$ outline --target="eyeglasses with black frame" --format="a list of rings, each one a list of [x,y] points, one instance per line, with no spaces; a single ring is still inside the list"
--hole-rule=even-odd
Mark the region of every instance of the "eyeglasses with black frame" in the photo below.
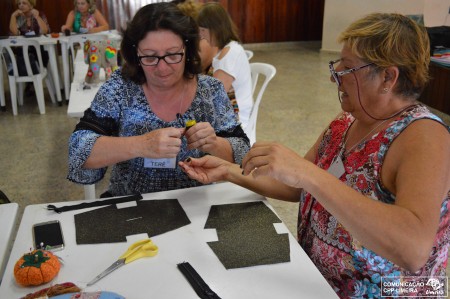
[[[162,58],[167,64],[177,64],[181,62],[185,53],[184,49],[183,47],[183,51],[178,53],[172,53],[161,56],[153,55],[138,56],[138,58],[141,64],[145,66],[157,66]]]
[[[334,67],[334,64],[338,63],[341,59],[336,59],[338,60],[330,61],[329,64],[329,68],[331,75],[333,78],[338,87],[342,84],[340,77],[347,74],[352,73],[366,67],[373,65],[375,63],[369,63],[365,65],[358,67],[353,68],[337,72]]]

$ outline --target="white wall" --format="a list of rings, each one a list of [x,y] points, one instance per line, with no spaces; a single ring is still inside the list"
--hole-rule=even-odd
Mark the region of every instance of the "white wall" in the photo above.
[[[422,14],[424,15],[425,26],[431,27],[433,26],[450,25],[450,16],[449,14],[450,0],[326,0],[325,4],[322,43],[322,51],[339,52],[342,46],[336,42],[338,36],[350,23],[367,14],[374,12],[395,12],[407,15]]]
[[[441,26],[443,25],[450,26],[450,16],[449,12],[450,4],[450,0],[426,0],[424,7],[424,20],[427,27]]]

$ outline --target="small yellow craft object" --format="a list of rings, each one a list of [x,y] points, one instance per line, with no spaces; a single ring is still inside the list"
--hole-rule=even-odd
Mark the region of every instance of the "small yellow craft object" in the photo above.
[[[187,122],[186,120],[185,127],[186,125],[186,130],[195,125],[196,124],[196,120],[188,120]]]
[[[132,244],[124,254],[120,256],[118,260],[88,283],[87,286],[92,285],[101,279],[120,267],[133,261],[145,257],[151,257],[155,256],[158,252],[158,247],[149,239],[145,239]]]

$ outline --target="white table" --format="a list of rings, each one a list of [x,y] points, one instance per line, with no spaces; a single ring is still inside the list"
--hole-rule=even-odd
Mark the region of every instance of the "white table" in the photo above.
[[[18,203],[9,203],[7,204],[1,204],[0,207],[0,281],[2,280],[4,271],[10,254],[10,248],[11,242],[14,236],[16,222],[18,210]]]
[[[62,33],[58,39],[61,45],[61,50],[63,69],[64,87],[66,100],[69,100],[70,96],[71,85],[70,81],[69,58],[68,54],[69,52],[69,36],[64,36]],[[104,31],[92,34],[81,34],[76,36],[86,37],[86,39],[93,35],[107,35],[111,39],[121,40],[121,36],[117,30],[110,30],[108,31]]]
[[[100,74],[100,83],[96,84],[84,84],[84,80],[89,66],[84,61],[84,56],[82,51],[78,51],[76,56],[74,60],[74,73],[73,80],[71,84],[69,101],[67,113],[69,117],[73,117],[80,118],[84,115],[84,111],[89,108],[95,96],[101,85],[101,84],[105,82],[105,74],[104,69],[101,69]],[[95,198],[94,196],[89,199]]]
[[[177,264],[185,261],[190,263],[210,287],[222,298],[259,298],[338,298],[334,292],[291,234],[289,236],[291,262],[226,270],[206,242],[218,240],[214,229],[204,229],[211,205],[257,201],[263,201],[269,206],[263,197],[230,183],[221,183],[212,185],[143,195],[144,200],[177,198],[190,220],[191,224],[151,238],[160,249],[155,257],[137,260],[121,268],[84,290],[88,291],[109,290],[133,299],[147,298],[169,299],[180,298],[184,299],[199,298],[185,278],[177,268]],[[130,236],[127,243],[122,243],[87,245],[77,245],[75,239],[74,215],[89,209],[65,212],[60,214],[44,209],[46,205],[28,205],[24,213],[0,290],[0,298],[16,298],[50,285],[70,281],[82,287],[106,268],[114,261],[135,241],[147,237],[146,233]],[[32,245],[32,224],[50,220],[60,220],[67,248],[57,254],[65,261],[58,275],[51,283],[33,288],[25,288],[17,286],[12,275],[14,264]],[[274,225],[278,233],[290,233],[285,225],[281,223]],[[81,201],[54,204],[58,206],[82,202]]]

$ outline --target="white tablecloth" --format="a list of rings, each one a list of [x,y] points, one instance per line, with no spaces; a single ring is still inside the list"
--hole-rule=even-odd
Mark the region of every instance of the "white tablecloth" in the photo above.
[[[148,194],[143,195],[144,200],[178,199],[192,224],[151,238],[160,249],[155,257],[140,259],[122,267],[86,289],[86,291],[103,290],[112,291],[132,299],[149,298],[168,299],[181,298],[186,299],[198,297],[186,279],[177,268],[178,263],[189,262],[211,288],[222,298],[244,299],[255,298],[337,298],[335,293],[299,245],[295,238],[289,234],[291,262],[226,270],[206,242],[218,240],[214,229],[204,229],[211,205],[247,202],[252,201],[263,201],[269,206],[268,202],[261,196],[230,183],[220,183],[207,186]],[[32,246],[32,224],[57,219],[61,222],[67,248],[57,254],[65,261],[58,275],[50,284],[70,281],[82,287],[111,264],[135,241],[145,238],[146,234],[130,236],[127,243],[122,243],[87,245],[77,245],[75,238],[74,214],[84,212],[85,210],[70,211],[60,214],[44,209],[45,205],[33,205],[26,207],[3,282],[0,288],[0,298],[16,298],[49,285],[32,288],[24,288],[17,285],[12,276],[14,263]],[[290,233],[285,225],[280,223],[274,225],[278,233]],[[56,206],[79,203],[83,201],[55,204]]]

